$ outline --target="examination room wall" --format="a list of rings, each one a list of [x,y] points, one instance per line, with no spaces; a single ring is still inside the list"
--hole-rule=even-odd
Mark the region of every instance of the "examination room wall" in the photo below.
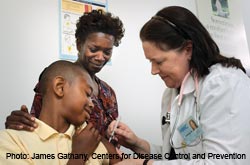
[[[12,110],[19,109],[23,103],[30,109],[34,94],[33,89],[40,73],[44,68],[52,62],[59,59],[59,41],[58,0],[0,0],[0,49],[1,53],[0,68],[1,77],[0,86],[0,104],[1,108],[0,123],[0,129],[4,129],[4,124],[6,117]],[[160,122],[160,117],[161,97],[165,86],[161,79],[157,76],[151,76],[150,71],[151,67],[149,62],[144,57],[139,36],[139,31],[143,24],[148,20],[160,9],[166,6],[173,5],[179,5],[187,8],[196,13],[195,0],[148,0],[144,1],[120,0],[109,0],[108,10],[121,18],[124,24],[126,30],[125,35],[120,46],[114,48],[111,65],[105,67],[98,75],[112,86],[116,92],[120,114],[123,122],[127,123],[138,135],[152,142],[157,143],[161,143]],[[249,0],[242,0],[243,14],[244,22],[248,41],[250,41],[250,23],[247,19],[250,15],[249,10],[246,6],[250,6]]]

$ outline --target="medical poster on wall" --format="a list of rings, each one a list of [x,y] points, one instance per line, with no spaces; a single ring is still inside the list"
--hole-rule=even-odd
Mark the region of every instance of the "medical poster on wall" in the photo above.
[[[196,0],[197,9],[197,13],[198,17],[203,24],[210,33],[213,38],[220,48],[221,54],[230,57],[234,57],[240,59],[243,65],[246,69],[249,76],[250,76],[250,58],[245,29],[243,21],[241,5],[241,1],[231,0],[205,0],[207,1]]]
[[[80,16],[82,16],[84,12],[89,12],[95,9],[101,9],[105,11],[107,10],[107,0],[59,0],[59,43],[59,53],[60,51],[59,58],[62,59],[66,60],[75,61],[77,58],[77,52],[75,40],[75,36],[76,24]]]

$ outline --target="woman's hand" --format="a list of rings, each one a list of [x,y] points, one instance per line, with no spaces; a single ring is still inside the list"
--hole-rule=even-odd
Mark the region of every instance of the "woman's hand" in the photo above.
[[[6,118],[5,127],[5,128],[19,130],[23,130],[32,131],[38,126],[35,122],[35,117],[31,116],[28,112],[28,110],[26,106],[24,105],[22,105],[20,110],[18,110],[12,111],[10,115]]]
[[[117,128],[115,129],[114,136],[115,140],[117,140],[119,144],[127,148],[128,148],[137,153],[149,153],[150,151],[150,146],[148,142],[136,136],[134,132],[125,124],[121,122],[119,122]],[[112,121],[108,128],[107,132],[108,136],[111,136],[112,132],[114,129],[116,121]]]
[[[138,139],[137,137],[131,129],[125,124],[121,122],[119,122],[117,128],[115,130],[114,136],[115,140],[117,140],[119,144],[120,144],[125,147],[133,150],[133,148],[136,144]],[[108,131],[108,136],[111,136],[112,132],[114,129],[116,121],[112,121],[108,128],[107,133]]]

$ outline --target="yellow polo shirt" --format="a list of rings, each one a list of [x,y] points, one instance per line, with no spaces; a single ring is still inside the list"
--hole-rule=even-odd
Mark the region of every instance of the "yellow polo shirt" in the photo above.
[[[72,142],[72,137],[75,131],[75,128],[72,124],[65,133],[59,133],[48,125],[36,118],[36,123],[38,124],[38,128],[35,129],[34,132],[23,131],[19,131],[8,129],[0,131],[0,164],[17,165],[29,164],[42,165],[48,164],[49,165],[62,165],[67,164],[68,158],[75,159],[85,159],[87,155],[81,154],[75,155],[71,154]],[[90,165],[109,164],[109,159],[93,159],[90,155],[90,159],[85,163]],[[97,148],[94,152],[96,154],[107,154],[107,151],[104,145],[100,142]]]

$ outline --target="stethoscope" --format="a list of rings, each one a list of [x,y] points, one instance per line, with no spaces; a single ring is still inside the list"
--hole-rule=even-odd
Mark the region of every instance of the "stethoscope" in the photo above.
[[[178,106],[176,118],[174,124],[173,129],[170,134],[170,143],[171,147],[175,149],[179,149],[184,148],[188,146],[188,147],[192,147],[197,145],[201,142],[202,138],[202,136],[199,136],[199,139],[194,142],[190,144],[185,144],[187,143],[183,141],[180,146],[175,146],[173,142],[173,137],[175,133],[177,125],[179,119],[180,111],[183,95],[183,91],[186,81],[190,75],[190,72],[188,72],[185,76],[182,82],[179,97],[178,102]],[[195,86],[195,95],[196,93],[195,100],[195,110],[196,108],[195,115],[195,119],[199,127],[199,125],[200,111],[198,106],[199,98],[199,92],[198,77],[196,76],[194,76]],[[170,124],[170,111],[171,107],[169,107],[166,116],[167,117],[163,116],[162,121],[162,125],[166,124]]]

